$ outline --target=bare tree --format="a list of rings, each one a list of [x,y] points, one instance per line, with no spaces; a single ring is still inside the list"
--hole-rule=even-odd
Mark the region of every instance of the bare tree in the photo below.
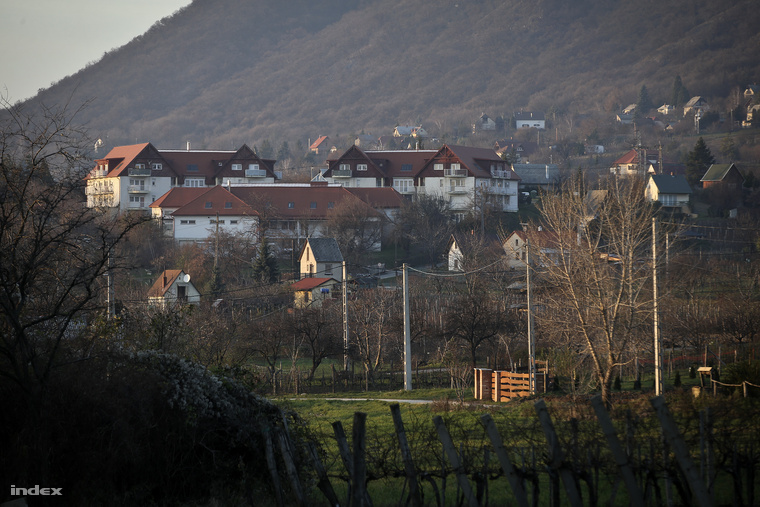
[[[559,195],[543,195],[540,206],[542,225],[555,234],[551,248],[536,248],[531,251],[541,269],[541,275],[553,289],[544,291],[541,303],[554,309],[555,321],[545,325],[565,326],[568,335],[579,347],[578,352],[589,354],[603,399],[608,402],[613,376],[613,368],[619,365],[620,355],[639,335],[651,314],[651,255],[653,207],[644,201],[641,182],[613,179],[608,182],[606,203],[596,209],[595,215],[589,215],[585,195],[572,182]]]
[[[130,215],[125,217],[105,215],[84,206],[83,178],[92,165],[85,156],[87,146],[91,146],[84,129],[73,123],[79,110],[70,110],[65,106],[58,108],[44,108],[33,116],[1,99],[4,110],[0,114],[0,258],[0,376],[7,378],[38,408],[57,363],[65,353],[65,342],[86,325],[88,316],[104,309],[104,274],[113,272],[108,262],[119,242],[140,219]]]
[[[290,328],[294,335],[300,336],[302,344],[308,349],[312,364],[309,374],[309,380],[313,379],[315,372],[324,359],[343,352],[343,347],[337,312],[337,306],[332,305],[324,308],[295,310],[290,316],[289,320]]]
[[[368,254],[378,248],[382,239],[384,216],[358,198],[347,198],[337,204],[329,214],[327,222],[328,234],[336,240],[346,261],[355,264],[361,264]]]

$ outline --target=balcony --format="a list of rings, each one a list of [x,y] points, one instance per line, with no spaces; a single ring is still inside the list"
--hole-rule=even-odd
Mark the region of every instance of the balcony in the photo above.
[[[493,178],[498,178],[511,179],[512,172],[511,171],[499,170],[492,170],[491,174]]]
[[[246,169],[245,174],[246,178],[262,178],[267,176],[266,170],[260,169]]]
[[[463,186],[449,186],[448,191],[449,194],[465,194],[468,192],[467,187]]]
[[[141,185],[129,185],[128,188],[128,193],[133,194],[139,194],[146,193],[149,191],[148,190],[145,186]]]
[[[113,188],[109,186],[110,187],[104,187],[86,186],[85,191],[86,195],[90,196],[101,195],[109,195],[113,193]]]
[[[332,176],[335,178],[350,178],[352,175],[352,171],[349,169],[345,169],[341,170],[340,169],[336,170],[332,170]]]
[[[129,176],[134,177],[144,177],[151,176],[151,169],[149,168],[129,168],[128,173]]]
[[[452,169],[448,168],[450,169],[444,169],[444,176],[447,177],[452,177],[463,178],[468,176],[468,171],[465,169]]]

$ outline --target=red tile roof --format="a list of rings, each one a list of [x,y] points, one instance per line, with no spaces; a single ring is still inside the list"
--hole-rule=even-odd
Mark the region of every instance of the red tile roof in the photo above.
[[[326,219],[334,209],[346,200],[355,200],[363,204],[365,203],[342,186],[311,185],[307,186],[293,186],[283,185],[269,186],[231,187],[231,192],[256,209],[266,206],[272,210],[276,216],[285,219],[299,219],[303,218]],[[379,213],[367,205],[370,213],[379,216]]]
[[[204,215],[237,216],[257,216],[259,213],[250,206],[222,186],[215,186],[184,205],[172,213],[172,216],[200,216]]]
[[[201,195],[209,191],[213,187],[174,187],[155,201],[149,205],[152,208],[172,208],[177,209],[187,204]]]
[[[304,278],[301,280],[292,284],[291,288],[296,291],[311,290],[330,281],[337,283],[339,282],[333,278],[312,277],[310,278]]]
[[[385,209],[400,208],[403,204],[405,200],[403,196],[394,189],[389,187],[375,188],[369,187],[365,188],[361,187],[345,187],[349,192],[374,208],[383,208]]]

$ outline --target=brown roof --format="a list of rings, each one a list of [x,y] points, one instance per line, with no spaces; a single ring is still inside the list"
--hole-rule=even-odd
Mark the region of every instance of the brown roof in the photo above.
[[[374,208],[382,208],[386,209],[391,208],[400,208],[405,201],[404,197],[393,188],[389,187],[345,187],[349,192]]]
[[[203,215],[238,216],[244,215],[251,216],[259,214],[249,205],[222,186],[215,186],[184,205],[172,213],[172,216],[199,216]]]
[[[291,288],[296,291],[311,290],[330,281],[338,283],[334,278],[308,277],[310,278],[304,278],[301,280],[292,284]]]
[[[205,193],[209,191],[212,187],[175,187],[173,188],[150,204],[150,208],[172,208],[176,209],[181,207]]]
[[[232,186],[231,192],[253,207],[266,206],[271,207],[277,216],[286,219],[298,219],[303,218],[324,219],[328,217],[333,208],[338,207],[344,200],[349,199],[364,202],[343,187],[312,184],[308,186],[294,186],[284,185],[240,187]],[[373,214],[378,214],[375,210],[370,208]]]
[[[504,170],[510,170],[507,163],[498,156],[493,149],[485,148],[480,148],[452,145],[444,145],[438,151],[426,164],[419,176],[439,176],[434,172],[433,165],[436,163],[446,163],[457,162],[461,164],[461,169],[467,170],[470,176],[478,178],[491,178],[490,167],[491,164],[501,164]]]
[[[169,288],[180,275],[184,271],[180,270],[165,270],[148,291],[148,297],[163,297]]]

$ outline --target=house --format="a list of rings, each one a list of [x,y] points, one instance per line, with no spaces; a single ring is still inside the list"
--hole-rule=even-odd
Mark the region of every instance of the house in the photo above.
[[[558,188],[561,182],[559,168],[556,164],[512,164],[512,170],[519,176],[521,190],[549,190],[553,188]]]
[[[328,277],[336,280],[341,283],[343,279],[343,274],[342,265],[344,260],[337,242],[334,238],[319,238],[311,237],[306,240],[300,252],[298,259],[302,278]]]
[[[421,126],[397,126],[394,128],[393,137],[405,137],[424,138],[429,136],[425,129]]]
[[[541,266],[547,262],[558,263],[563,249],[560,244],[556,233],[544,230],[540,227],[536,230],[528,232],[520,230],[513,231],[502,243],[502,248],[506,255],[506,263],[509,268],[515,270],[525,270],[528,260],[528,242],[530,242],[530,265]]]
[[[657,111],[661,114],[666,116],[669,115],[673,114],[675,111],[675,107],[672,105],[666,104],[664,104],[658,108]]]
[[[187,150],[158,150],[150,143],[114,147],[104,158],[95,160],[96,165],[85,178],[86,185],[87,207],[108,209],[116,212],[131,211],[149,212],[151,203],[174,187],[205,187],[233,183],[272,183],[281,178],[274,170],[275,160],[262,159],[246,145],[234,151],[191,150],[189,144]]]
[[[255,209],[225,188],[220,186],[215,186],[170,213],[174,240],[180,244],[190,242],[203,242],[219,231],[240,237],[249,236],[254,243],[258,241],[259,215]]]
[[[165,236],[174,237],[174,221],[172,213],[207,192],[214,187],[174,187],[168,191],[149,205],[152,217],[156,222],[160,224]]]
[[[334,278],[328,277],[312,277],[310,278],[304,278],[291,285],[291,289],[294,290],[294,307],[300,309],[313,308],[311,309],[321,308],[324,302],[337,299],[336,294],[340,294],[340,282]]]
[[[465,265],[469,262],[472,266],[476,265],[481,266],[492,263],[503,255],[498,237],[493,234],[488,234],[484,236],[478,234],[471,230],[470,233],[458,233],[452,234],[447,244],[445,254],[449,271],[465,271]]]
[[[641,148],[633,148],[621,157],[614,161],[610,169],[610,174],[621,176],[643,176],[647,170],[649,165],[658,163],[656,157],[647,157],[647,153],[645,149]]]
[[[514,114],[516,129],[528,128],[545,129],[545,118],[543,113],[533,112],[519,112]]]
[[[668,208],[672,210],[679,209],[683,213],[689,213],[689,201],[692,190],[684,175],[676,175],[658,174],[650,175],[646,186],[645,193],[647,200],[660,203],[663,208]]]
[[[191,304],[196,305],[200,305],[201,294],[192,283],[190,280],[190,275],[181,270],[165,270],[155,282],[148,292],[148,298],[149,304],[162,308],[172,307],[178,305]]]
[[[744,183],[744,178],[734,163],[728,164],[714,164],[710,166],[701,180],[704,189],[722,187],[732,191],[740,190]]]
[[[359,197],[340,185],[323,182],[314,182],[306,184],[291,183],[287,184],[231,186],[230,192],[257,211],[262,225],[266,229],[268,241],[282,248],[297,250],[304,239],[311,237],[320,237],[325,234],[328,221],[335,212],[350,206],[354,210],[361,210],[369,222],[368,228],[376,227],[369,234],[378,237],[377,228],[383,228],[385,213],[374,209]],[[381,245],[378,241],[374,246],[375,250],[380,250]]]
[[[631,104],[622,110],[623,115],[635,115],[636,105],[635,103]]]
[[[310,145],[309,150],[313,153],[317,155],[325,155],[329,153],[331,149],[328,136],[320,136]]]
[[[487,115],[484,112],[475,122],[472,127],[473,133],[480,131],[494,131],[496,128],[496,122]]]
[[[705,99],[700,96],[694,96],[688,101],[684,107],[684,117],[690,113],[700,116],[711,109]]]
[[[753,85],[748,85],[743,94],[745,99],[751,100],[755,100],[760,94],[760,85],[752,84]]]
[[[632,114],[618,113],[615,118],[616,122],[620,123],[624,125],[628,125],[633,123],[634,117]]]
[[[510,161],[514,163],[529,163],[530,156],[538,151],[537,143],[526,141],[519,141],[512,139],[504,139],[496,142],[493,147],[496,154],[503,158],[506,156],[510,157]]]
[[[366,188],[392,186],[399,194],[412,196],[418,194],[437,195],[448,201],[453,210],[462,217],[467,212],[472,211],[476,196],[485,195],[490,205],[501,211],[516,212],[519,177],[493,150],[452,145],[445,145],[437,150],[402,150],[364,151],[354,145],[337,158],[328,160],[328,168],[323,175],[328,182],[342,185],[348,188]]]

